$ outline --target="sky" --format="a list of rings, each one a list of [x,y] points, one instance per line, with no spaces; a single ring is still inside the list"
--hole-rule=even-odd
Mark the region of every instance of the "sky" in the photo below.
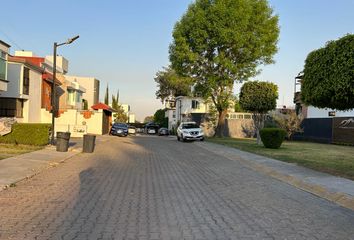
[[[147,115],[153,115],[156,110],[162,107],[160,100],[156,99],[155,94],[157,88],[154,78],[156,72],[169,64],[168,55],[168,48],[172,40],[173,27],[183,14],[192,0],[66,0],[57,1],[36,0],[14,0],[2,2],[2,17],[0,23],[0,39],[10,44],[12,54],[16,50],[23,50],[32,51],[39,56],[52,55],[53,42],[64,42],[69,38],[80,34],[79,39],[70,45],[64,45],[58,49],[58,53],[69,60],[69,74],[74,75],[95,77],[100,80],[100,99],[103,100],[107,83],[111,94],[115,94],[119,89],[120,97],[120,103],[130,104],[132,112],[136,114],[138,120],[142,121]],[[304,62],[308,53],[325,45],[327,41],[338,39],[348,33],[354,33],[354,0],[268,0],[275,13],[279,16],[280,34],[278,45],[279,51],[274,57],[276,64],[261,67],[262,72],[254,79],[273,82],[279,86],[279,96],[278,105],[293,106],[294,78],[303,68]],[[241,84],[237,84],[235,90],[237,94]]]

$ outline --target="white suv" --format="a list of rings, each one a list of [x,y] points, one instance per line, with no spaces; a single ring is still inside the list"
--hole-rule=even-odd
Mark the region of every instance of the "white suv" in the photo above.
[[[204,134],[202,129],[194,122],[182,122],[177,129],[177,139],[178,141],[183,140],[181,141],[194,140],[198,140],[203,141],[204,139]]]

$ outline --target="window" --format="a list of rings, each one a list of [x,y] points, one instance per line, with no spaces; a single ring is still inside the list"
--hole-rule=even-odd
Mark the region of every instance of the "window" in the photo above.
[[[182,125],[182,129],[190,129],[199,128],[199,126],[197,124],[193,123],[186,123]]]
[[[4,80],[8,80],[6,78],[6,53],[0,50],[0,79]]]
[[[195,100],[192,100],[192,109],[200,109],[200,105],[199,101]]]
[[[29,80],[30,70],[28,68],[24,67],[23,78],[23,89],[22,93],[28,95],[29,95],[29,84],[30,78]]]
[[[2,98],[0,102],[0,117],[13,117],[22,118],[23,116],[23,101],[22,99],[6,98]]]
[[[74,90],[70,89],[68,89],[67,92],[67,104],[70,105],[75,105],[75,94]]]
[[[82,93],[78,92],[76,92],[76,103],[80,103],[81,101]]]
[[[173,118],[176,118],[176,111],[173,111]]]

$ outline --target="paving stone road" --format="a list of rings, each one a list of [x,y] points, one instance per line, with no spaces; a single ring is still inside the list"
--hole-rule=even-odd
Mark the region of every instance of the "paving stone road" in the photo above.
[[[296,239],[342,239],[354,239],[354,212],[317,197],[247,168],[237,161],[233,161],[209,152],[193,143],[182,143],[167,137],[142,136],[123,138],[103,136],[94,154],[80,154],[60,165],[50,169],[5,191],[0,192],[0,239],[156,239]]]

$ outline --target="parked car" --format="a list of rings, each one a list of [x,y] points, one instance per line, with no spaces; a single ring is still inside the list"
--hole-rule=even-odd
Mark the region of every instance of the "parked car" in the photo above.
[[[160,128],[158,131],[158,135],[160,136],[164,135],[165,136],[169,135],[169,130],[166,128]]]
[[[111,130],[110,131],[110,135],[122,136],[126,137],[128,134],[128,125],[124,123],[114,123],[112,126]]]
[[[177,129],[177,139],[178,141],[183,140],[181,141],[194,140],[198,140],[203,141],[204,139],[204,134],[202,129],[194,122],[182,122]]]
[[[145,133],[148,134],[156,134],[158,131],[159,127],[160,126],[152,122],[149,123],[148,122],[145,126]]]
[[[129,125],[128,128],[128,134],[132,134],[135,135],[137,131],[136,132],[136,127],[132,126]]]
[[[156,134],[156,129],[152,127],[151,128],[147,128],[147,133],[150,134]]]

